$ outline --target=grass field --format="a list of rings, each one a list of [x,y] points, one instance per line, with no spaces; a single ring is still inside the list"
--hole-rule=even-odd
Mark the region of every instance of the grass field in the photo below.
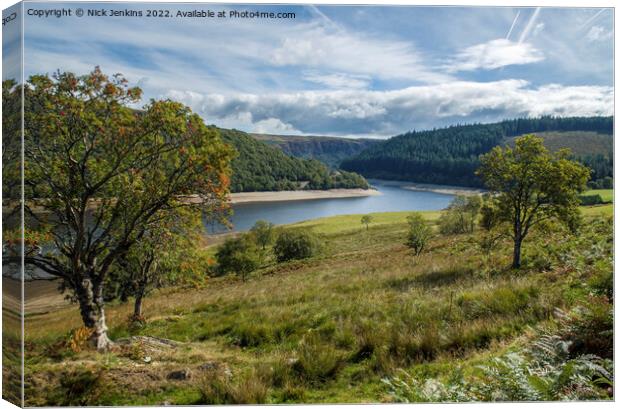
[[[592,189],[585,192],[584,191],[584,195],[600,195],[604,202],[607,203],[612,203],[614,198],[613,195],[614,197],[613,189]]]
[[[416,258],[404,244],[407,212],[374,214],[368,231],[361,223],[359,215],[339,216],[303,222],[286,227],[311,229],[323,240],[322,252],[313,258],[279,264],[268,257],[263,268],[255,272],[246,283],[229,276],[212,279],[204,288],[164,289],[145,300],[146,326],[132,329],[127,322],[132,305],[112,304],[106,314],[112,338],[117,340],[133,336],[145,336],[105,354],[68,348],[66,340],[81,323],[76,306],[29,316],[26,325],[26,405],[119,405],[237,403],[391,402],[395,399],[382,379],[398,374],[402,368],[418,379],[447,377],[458,366],[471,373],[478,365],[508,351],[520,349],[532,336],[534,328],[552,326],[554,309],[566,310],[585,301],[587,296],[583,283],[602,269],[611,269],[610,222],[599,218],[612,212],[612,205],[583,208],[590,221],[581,236],[567,236],[566,231],[535,232],[525,245],[525,267],[517,272],[510,270],[510,243],[506,240],[488,255],[480,250],[481,233],[434,237],[427,252]],[[594,249],[599,252],[596,264],[582,258]],[[422,212],[431,224],[440,212]],[[159,342],[160,337],[177,343]]]

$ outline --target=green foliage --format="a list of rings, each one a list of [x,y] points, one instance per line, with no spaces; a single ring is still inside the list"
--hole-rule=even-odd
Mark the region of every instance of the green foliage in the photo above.
[[[579,199],[581,205],[588,206],[602,204],[604,203],[603,199],[600,194],[596,194],[592,195],[581,195],[577,198]]]
[[[232,161],[233,174],[231,181],[231,192],[296,190],[305,189],[358,188],[369,188],[368,184],[364,178],[357,174],[343,171],[332,171],[321,162],[311,159],[304,159],[288,156],[279,149],[262,142],[241,131],[220,129],[224,141],[234,147],[238,154]]]
[[[320,250],[320,244],[318,239],[314,234],[309,231],[303,230],[284,230],[279,234],[273,249],[275,255],[278,262],[282,262],[297,259],[305,259],[313,256]]]
[[[426,222],[422,216],[418,213],[414,213],[408,217],[407,220],[408,224],[407,239],[406,243],[408,247],[412,248],[416,256],[421,254],[427,245],[428,242],[432,236],[432,229]]]
[[[438,221],[439,229],[442,234],[457,234],[470,233],[474,231],[475,222],[482,205],[482,199],[476,194],[471,196],[456,196],[445,211],[442,214]]]
[[[477,172],[483,179],[487,188],[496,195],[494,199],[500,219],[510,224],[514,243],[513,268],[520,267],[521,245],[532,226],[548,219],[556,219],[574,227],[579,215],[578,208],[579,204],[578,193],[584,189],[590,171],[579,163],[569,160],[567,150],[552,154],[544,147],[542,139],[530,134],[515,140],[515,149],[496,147],[480,158],[481,166]]]
[[[309,159],[315,159],[327,164],[330,168],[335,169],[339,167],[342,160],[353,156],[359,153],[368,147],[380,142],[379,140],[358,138],[354,139],[346,138],[318,136],[284,135],[250,134],[255,138],[268,144],[277,147],[288,155],[300,158]]]
[[[551,335],[543,333],[521,352],[510,352],[492,359],[486,365],[480,365],[472,375],[465,377],[462,368],[456,368],[445,380],[433,379],[420,380],[403,371],[402,376],[383,379],[393,397],[400,402],[456,402],[479,401],[532,401],[565,400],[585,400],[607,398],[607,386],[613,385],[613,364],[611,360],[600,358],[594,355],[580,355],[573,357],[570,352],[572,341],[568,341],[557,335]]]
[[[414,131],[393,137],[383,142],[370,146],[359,154],[342,162],[343,169],[360,173],[367,177],[428,183],[467,186],[482,186],[482,181],[474,174],[480,164],[478,156],[488,153],[493,147],[504,144],[506,138],[525,134],[552,131],[578,131],[597,132],[611,141],[613,130],[613,117],[541,117],[539,118],[521,118],[490,124],[456,125],[445,128],[423,131]],[[613,157],[610,141],[607,142],[608,151],[607,155],[580,153],[577,159],[593,170],[594,180],[613,176]],[[582,147],[589,144],[580,143]]]
[[[588,183],[588,187],[592,189],[613,189],[613,178],[610,176],[606,176],[600,179],[596,179],[595,180],[593,175],[593,180],[589,182]],[[611,167],[613,167],[613,163],[611,163]],[[596,173],[601,173],[605,174],[602,172],[598,172]]]
[[[294,363],[293,368],[304,380],[312,384],[325,382],[335,377],[342,368],[344,361],[342,354],[332,345],[321,340],[319,334],[311,330],[305,335],[299,344],[297,361]]]
[[[261,246],[263,250],[269,245],[273,243],[275,235],[274,224],[263,220],[258,220],[250,230],[255,239],[257,244]]]
[[[372,215],[365,215],[361,217],[361,224],[365,225],[367,230],[369,229],[369,224],[372,223],[373,219]]]
[[[81,77],[68,72],[58,72],[51,77],[44,75],[32,75],[24,86],[24,178],[29,181],[26,196],[32,199],[29,205],[38,208],[37,214],[29,213],[37,221],[36,225],[49,231],[52,237],[45,250],[28,256],[24,261],[60,279],[80,303],[81,316],[87,327],[94,328],[99,349],[107,348],[107,341],[103,297],[108,276],[113,266],[163,215],[182,207],[187,211],[213,218],[225,217],[232,151],[224,144],[217,131],[206,127],[202,119],[183,104],[169,100],[151,100],[140,112],[130,107],[140,102],[141,89],[128,86],[128,81],[119,74],[108,77],[97,67],[90,73]]]
[[[230,273],[240,275],[245,282],[248,275],[259,267],[261,262],[261,256],[251,235],[245,234],[236,238],[229,238],[219,247],[215,256],[218,264],[218,269],[221,274],[225,274]]]
[[[186,209],[180,208],[175,210],[161,214],[158,221],[150,226],[129,250],[118,259],[110,272],[105,292],[107,301],[118,297],[121,301],[127,301],[128,297],[135,297],[134,320],[133,324],[143,324],[142,307],[143,298],[149,294],[152,290],[166,286],[203,283],[206,276],[207,263],[200,254],[200,246],[205,243],[202,231],[202,218],[200,213],[186,211]]]

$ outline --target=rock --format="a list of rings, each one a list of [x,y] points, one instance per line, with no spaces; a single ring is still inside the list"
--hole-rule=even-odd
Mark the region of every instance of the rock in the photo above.
[[[192,374],[190,370],[188,369],[183,369],[181,370],[174,371],[170,372],[167,376],[167,379],[172,380],[187,380],[191,378]]]
[[[204,371],[214,371],[219,370],[222,366],[220,362],[214,361],[209,361],[202,364],[198,367],[199,370]]]

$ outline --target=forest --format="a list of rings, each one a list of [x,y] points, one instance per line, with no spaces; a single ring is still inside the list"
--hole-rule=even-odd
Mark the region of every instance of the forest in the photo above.
[[[413,131],[393,137],[382,143],[374,145],[355,156],[342,162],[341,167],[346,170],[360,173],[367,177],[428,183],[481,187],[483,182],[473,173],[479,165],[479,155],[486,153],[495,146],[505,144],[513,137],[528,133],[546,133],[551,131],[570,132],[579,131],[607,136],[612,142],[613,124],[613,117],[541,117],[513,119],[491,124],[456,125],[444,128],[422,131]],[[603,187],[605,178],[613,178],[613,144],[609,142],[609,151],[605,154],[588,152],[586,148],[580,151],[574,150],[573,158],[585,164],[592,170],[591,179],[593,187]]]
[[[367,189],[369,185],[363,177],[355,173],[345,171],[331,170],[323,163],[317,160],[296,158],[289,156],[277,148],[260,141],[241,131],[235,130],[219,129],[222,139],[236,150],[237,156],[233,159],[231,164],[233,171],[230,188],[232,192],[267,191],[274,191],[308,189],[322,190],[336,188],[362,188]]]

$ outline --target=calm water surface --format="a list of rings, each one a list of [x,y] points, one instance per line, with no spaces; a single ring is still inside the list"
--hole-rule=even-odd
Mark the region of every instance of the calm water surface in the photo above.
[[[294,201],[268,202],[239,204],[233,206],[234,213],[231,219],[234,231],[242,231],[250,229],[257,220],[266,220],[275,224],[288,224],[323,217],[348,214],[361,214],[379,212],[430,210],[442,210],[452,201],[453,195],[421,191],[414,191],[395,186],[388,185],[381,181],[371,180],[371,184],[383,195],[363,197],[319,199]],[[214,228],[212,226],[208,229],[212,232],[221,232],[226,230],[220,227]]]

